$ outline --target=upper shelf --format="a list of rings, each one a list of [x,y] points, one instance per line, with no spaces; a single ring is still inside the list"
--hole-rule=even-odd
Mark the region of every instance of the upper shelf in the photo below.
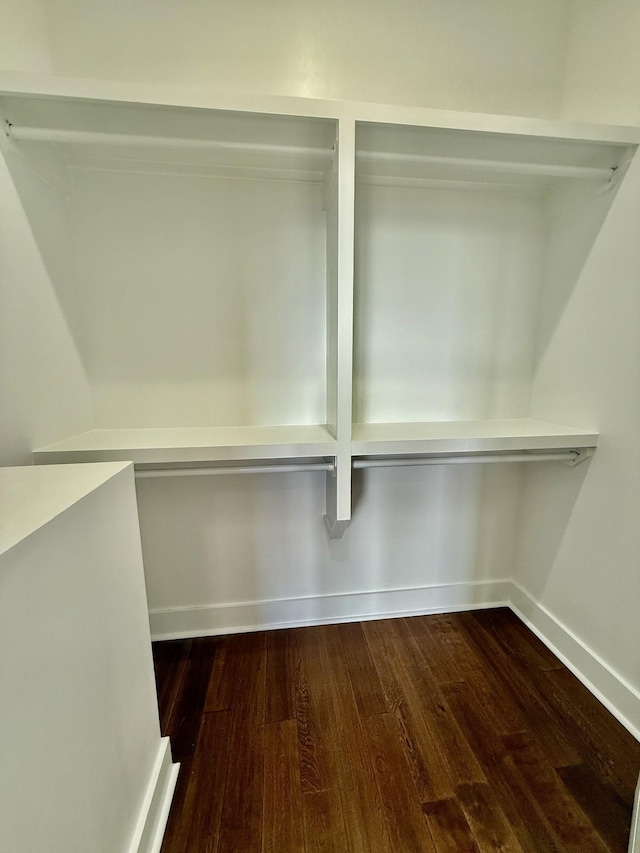
[[[462,182],[544,188],[566,181],[587,181],[597,184],[607,184],[626,167],[633,153],[631,146],[581,139],[510,135],[487,132],[483,133],[437,128],[397,126],[360,123],[357,128],[357,178],[362,183],[378,182],[410,183],[429,181]]]
[[[133,461],[136,465],[191,464],[246,460],[314,458],[334,455],[336,443],[326,427],[321,425],[303,425],[299,426],[263,426],[114,429],[97,429],[82,433],[38,449],[34,451],[34,462],[41,463],[90,462],[121,460]]]
[[[137,163],[215,165],[229,168],[250,167],[320,174],[331,160],[338,120],[358,122],[359,176],[447,178],[454,168],[456,181],[483,175],[482,180],[537,181],[566,177],[605,180],[630,157],[631,148],[640,142],[640,129],[376,104],[270,96],[217,95],[195,90],[179,90],[147,84],[123,84],[9,72],[0,73],[0,112],[13,128],[9,133],[28,146],[55,141],[80,162],[115,159],[123,166]]]
[[[287,116],[220,110],[200,110],[184,106],[137,104],[111,101],[35,96],[25,98],[15,94],[0,95],[0,103],[5,135],[16,144],[31,147],[45,144],[58,146],[67,160],[75,165],[110,165],[129,170],[195,167],[228,170],[258,170],[257,175],[278,175],[320,179],[331,163],[336,135],[335,121],[309,117]]]
[[[370,423],[353,425],[352,454],[361,456],[425,454],[438,454],[513,451],[536,451],[591,448],[597,446],[598,436],[596,432],[529,419],[498,419],[477,421],[447,421],[420,423]]]

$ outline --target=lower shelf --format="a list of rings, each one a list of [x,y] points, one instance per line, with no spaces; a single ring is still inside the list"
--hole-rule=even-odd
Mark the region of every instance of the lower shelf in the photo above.
[[[102,462],[128,460],[139,466],[186,465],[241,462],[252,460],[293,460],[335,457],[337,442],[324,424],[295,426],[117,429],[94,429],[34,450],[34,461],[40,463]],[[353,424],[352,456],[377,456],[551,451],[595,448],[599,434],[591,431],[529,419],[474,421],[446,421],[425,423]]]
[[[568,450],[596,447],[598,439],[596,432],[530,419],[499,419],[478,421],[448,421],[417,423],[370,423],[353,425],[352,453],[356,456],[378,456],[433,454],[510,452],[527,451]]]
[[[140,465],[185,464],[266,459],[316,458],[335,455],[336,442],[325,425],[298,425],[294,426],[266,426],[118,429],[97,429],[82,433],[35,450],[34,461],[38,463],[93,462],[100,461],[128,460]]]

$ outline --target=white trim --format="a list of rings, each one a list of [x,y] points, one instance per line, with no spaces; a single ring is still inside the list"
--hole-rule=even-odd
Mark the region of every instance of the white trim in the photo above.
[[[441,584],[431,586],[343,593],[257,601],[248,601],[154,610],[150,611],[151,634],[154,640],[176,639],[324,624],[468,610],[508,605],[511,584],[507,579],[489,581]]]
[[[638,783],[636,790],[629,844],[628,853],[640,853],[640,777]]]
[[[510,606],[514,612],[546,645],[635,738],[640,740],[640,693],[572,631],[517,583],[511,582]]]
[[[504,579],[468,582],[265,600],[232,602],[150,610],[150,617],[153,640],[176,639],[386,618],[472,610],[491,607],[508,606],[545,644],[634,737],[640,740],[640,692],[630,684],[572,631],[517,583]]]
[[[180,765],[172,763],[172,759],[169,738],[164,736],[161,740],[155,763],[152,771],[130,847],[130,853],[159,853],[161,846],[178,775]]]

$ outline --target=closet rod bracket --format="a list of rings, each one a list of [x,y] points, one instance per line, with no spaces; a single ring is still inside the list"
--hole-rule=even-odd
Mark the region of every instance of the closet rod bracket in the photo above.
[[[592,457],[594,453],[594,447],[589,447],[585,448],[579,448],[572,451],[574,455],[574,460],[568,460],[564,463],[569,467],[574,467]]]

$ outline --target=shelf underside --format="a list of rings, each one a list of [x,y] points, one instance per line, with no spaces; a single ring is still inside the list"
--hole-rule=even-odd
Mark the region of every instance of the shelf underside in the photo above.
[[[282,460],[331,457],[337,453],[337,442],[324,425],[303,425],[297,426],[120,429],[99,429],[88,431],[36,450],[33,459],[39,463],[85,462],[130,460],[139,465],[156,465],[205,464],[251,460]],[[355,424],[353,430],[352,453],[356,456],[471,453],[511,451],[539,451],[596,447],[598,436],[594,432],[527,419],[480,421],[378,424]]]

